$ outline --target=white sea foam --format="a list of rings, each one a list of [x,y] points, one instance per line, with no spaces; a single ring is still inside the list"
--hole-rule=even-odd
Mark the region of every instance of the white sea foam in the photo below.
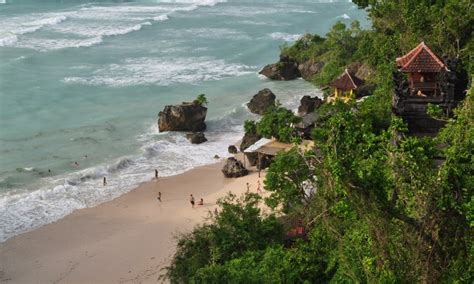
[[[277,40],[283,40],[289,42],[295,41],[299,39],[303,35],[299,34],[291,34],[279,32],[275,32],[270,34],[270,37]]]
[[[343,15],[339,16],[339,18],[348,19],[350,19],[350,16],[345,13]]]
[[[210,142],[199,145],[193,145],[180,133],[162,133],[158,139],[156,127],[150,128],[150,132],[138,137],[143,144],[142,149],[142,154],[134,157],[124,157],[108,165],[101,165],[57,178],[47,181],[52,185],[43,187],[33,192],[0,197],[0,242],[16,235],[55,221],[69,214],[78,209],[94,206],[117,197],[129,191],[140,183],[152,179],[155,167],[159,170],[161,176],[169,176],[179,174],[196,167],[216,162],[213,156],[228,157],[227,146],[234,143],[242,136],[241,120],[231,117],[236,113],[232,113],[224,118],[211,119],[208,123],[209,128],[206,134]],[[103,176],[107,176],[108,183],[107,187],[102,187],[101,182]]]
[[[106,6],[84,5],[78,10],[59,13],[30,14],[23,16],[18,16],[2,19],[2,32],[0,36],[0,46],[11,46],[36,49],[41,51],[54,50],[64,48],[90,46],[90,43],[98,44],[102,42],[104,36],[110,36],[123,35],[141,30],[144,25],[151,25],[151,21],[159,22],[168,20],[171,13],[193,11],[202,6],[213,6],[227,1],[219,0],[211,0],[193,1],[179,0],[177,1],[158,1],[169,4],[163,5],[158,4],[152,5],[128,5]],[[63,39],[59,38],[21,37],[17,36],[36,32],[45,28],[68,37]],[[71,36],[90,37],[86,39],[71,39]]]
[[[166,14],[158,16],[157,16],[152,19],[155,21],[165,21],[169,19],[168,15]]]
[[[174,3],[189,4],[193,4],[203,6],[214,6],[219,3],[224,3],[228,1],[226,0],[158,0],[159,2],[166,3]]]
[[[173,29],[165,30],[164,32],[168,33],[170,37],[173,37],[178,39],[191,37],[195,38],[210,39],[217,39],[240,40],[250,40],[252,39],[249,35],[244,32],[233,29],[225,28],[191,28],[189,29]]]
[[[93,85],[105,85],[114,87],[118,87],[134,85],[159,85],[164,86],[179,83],[189,83],[193,84],[204,81],[219,80],[231,76],[239,76],[255,72],[255,67],[232,63],[228,63],[223,60],[206,57],[198,57],[194,58],[172,58],[168,59],[158,58],[147,58],[127,59],[119,64],[113,64],[101,69],[92,71],[93,75],[89,77],[68,77],[64,78],[64,82],[69,83]]]
[[[19,17],[11,17],[2,19],[2,33],[0,33],[0,46],[11,46],[18,42],[18,36],[27,34],[35,32],[45,27],[57,25],[66,20],[69,13],[62,14],[56,13],[48,13],[44,14],[32,14],[27,16]]]
[[[67,48],[73,48],[88,47],[99,44],[103,41],[102,36],[97,37],[81,39],[42,39],[44,38],[39,39],[35,38],[25,39],[15,45],[18,47],[34,49],[41,51],[55,50]]]
[[[13,34],[7,34],[3,35],[0,35],[0,47],[3,46],[8,46],[12,45],[18,41],[18,39],[17,35]]]

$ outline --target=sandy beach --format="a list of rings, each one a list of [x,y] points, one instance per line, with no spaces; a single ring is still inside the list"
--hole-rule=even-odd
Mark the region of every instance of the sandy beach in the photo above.
[[[203,222],[209,211],[214,211],[216,200],[230,191],[237,194],[245,193],[247,181],[252,185],[251,190],[255,192],[259,173],[253,172],[248,176],[236,179],[226,179],[221,172],[222,163],[216,164],[197,168],[183,174],[151,181],[114,200],[95,207],[75,211],[70,215],[56,222],[10,239],[0,245],[0,282],[7,283],[156,283],[163,267],[167,265],[174,251],[176,243],[174,237],[177,233],[188,232],[197,224]],[[204,198],[204,206],[196,206],[193,210],[189,202],[189,196],[192,192],[196,199]],[[162,203],[157,200],[158,192],[162,192]]]

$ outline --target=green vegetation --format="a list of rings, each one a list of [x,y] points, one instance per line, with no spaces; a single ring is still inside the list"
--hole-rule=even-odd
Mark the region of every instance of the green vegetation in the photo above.
[[[257,134],[257,127],[255,121],[250,120],[246,120],[244,124],[244,130],[246,134],[250,134],[252,135]]]
[[[377,1],[354,1],[363,8],[370,4],[369,13],[373,26],[371,30],[361,30],[356,22],[349,28],[338,22],[325,38],[307,35],[293,45],[281,48],[284,54],[300,62],[308,60],[323,60],[327,64],[314,81],[323,84],[334,78],[348,64],[355,60],[368,65],[375,71],[370,80],[377,86],[372,96],[360,103],[323,105],[314,133],[315,149],[306,152],[296,149],[277,155],[268,171],[264,187],[272,194],[264,201],[280,217],[262,215],[257,205],[261,199],[254,195],[247,195],[238,200],[232,196],[221,203],[222,213],[209,224],[198,227],[190,234],[182,237],[168,274],[172,282],[183,283],[416,283],[474,283],[474,93],[472,89],[437,137],[416,137],[407,135],[407,127],[402,120],[391,114],[390,103],[393,91],[392,78],[395,58],[411,49],[422,39],[439,54],[459,55],[458,74],[473,74],[473,41],[472,37],[473,5],[468,0]],[[291,141],[287,127],[294,122],[289,113],[279,107],[264,116],[259,123],[246,122],[245,129]],[[293,224],[289,220],[296,220],[306,228],[308,235],[294,242],[284,242],[284,235]],[[432,115],[438,115],[437,110],[431,106]]]
[[[289,110],[278,105],[277,106],[268,110],[264,115],[259,122],[256,123],[256,130],[258,134],[264,137],[269,138],[273,137],[282,142],[288,143],[292,142],[295,136],[294,131],[293,125],[301,121],[301,118],[296,116]]]
[[[207,98],[205,94],[201,94],[196,98],[196,102],[200,105],[207,105],[208,103],[208,102]]]

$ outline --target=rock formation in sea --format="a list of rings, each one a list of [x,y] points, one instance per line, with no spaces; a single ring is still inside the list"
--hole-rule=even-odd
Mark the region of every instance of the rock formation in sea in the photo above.
[[[231,157],[227,159],[226,163],[223,168],[222,171],[225,177],[230,178],[234,178],[241,177],[247,175],[248,175],[248,171],[243,165],[240,161],[232,157]]]
[[[208,141],[203,132],[194,132],[186,135],[186,138],[193,144],[200,144]]]
[[[207,113],[207,108],[203,106],[195,101],[191,103],[185,102],[179,105],[169,105],[165,106],[164,110],[159,113],[158,126],[160,132],[167,131],[191,131],[195,132],[204,131],[206,128],[205,120]]]
[[[252,113],[262,115],[271,107],[275,106],[275,101],[276,97],[270,89],[266,88],[257,93],[251,100],[247,105],[247,106]]]
[[[301,76],[300,72],[298,68],[298,63],[292,59],[286,56],[281,55],[278,63],[266,65],[259,73],[273,80],[283,80],[283,81],[295,79]]]

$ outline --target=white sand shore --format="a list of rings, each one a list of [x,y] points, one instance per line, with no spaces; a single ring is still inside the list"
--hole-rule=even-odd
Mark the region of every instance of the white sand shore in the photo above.
[[[225,179],[221,173],[222,163],[201,167],[180,175],[146,183],[134,190],[116,199],[93,208],[78,210],[63,219],[30,232],[12,238],[0,245],[0,282],[13,283],[115,283],[119,282],[140,283],[156,283],[163,267],[167,265],[175,249],[175,241],[173,237],[176,233],[189,231],[193,226],[203,221],[209,210],[214,210],[216,200],[230,191],[240,194],[246,191],[245,183],[250,182],[255,193],[258,176],[257,172],[239,179]],[[203,197],[206,205],[192,209],[189,202],[190,192],[198,200]],[[159,191],[163,192],[161,204],[156,198]]]

